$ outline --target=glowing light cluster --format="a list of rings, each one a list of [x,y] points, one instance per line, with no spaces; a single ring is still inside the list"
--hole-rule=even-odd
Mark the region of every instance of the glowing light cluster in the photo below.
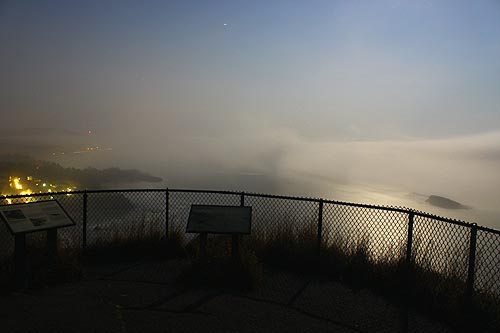
[[[13,195],[20,195],[29,196],[35,193],[39,193],[68,192],[73,192],[77,188],[72,186],[67,186],[70,184],[62,184],[58,185],[48,182],[44,182],[40,179],[36,179],[32,176],[23,177],[15,176],[9,176],[9,188],[7,193],[1,193],[4,197],[4,203],[11,204],[12,200],[6,197],[8,194]],[[26,202],[32,200],[27,198],[21,199]],[[68,193],[65,195],[69,196],[72,194]]]
[[[17,190],[22,190],[23,188],[22,184],[20,182],[20,178],[18,177],[9,177],[9,184],[11,188],[15,188]]]

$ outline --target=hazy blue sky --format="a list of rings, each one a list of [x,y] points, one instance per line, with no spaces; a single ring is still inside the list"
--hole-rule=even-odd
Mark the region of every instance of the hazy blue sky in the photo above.
[[[301,174],[316,177],[329,188],[320,193],[334,194],[332,184],[376,183],[397,188],[404,192],[436,193],[491,208],[500,206],[500,13],[500,1],[421,0],[347,1],[0,1],[0,127],[55,127],[84,132],[90,129],[115,147],[112,163],[155,170],[260,174],[280,184],[283,174],[297,180]],[[229,186],[237,188],[245,184],[231,181]],[[305,191],[305,187],[296,187],[296,192]],[[208,186],[218,187],[215,181]]]
[[[13,1],[3,1],[0,7],[0,59],[1,111],[9,119],[21,121],[34,116],[43,124],[57,118],[66,127],[90,127],[105,130],[134,124],[138,115],[150,117],[156,127],[159,122],[175,123],[177,127],[210,135],[235,130],[234,122],[246,122],[245,129],[269,124],[290,128],[302,135],[318,137],[371,138],[402,136],[432,137],[497,130],[500,123],[500,1],[417,1],[389,0],[385,1]],[[200,116],[205,121],[195,123]]]

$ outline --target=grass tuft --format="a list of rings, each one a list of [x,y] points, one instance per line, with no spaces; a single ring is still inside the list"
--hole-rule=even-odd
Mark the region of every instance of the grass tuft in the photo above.
[[[181,274],[178,281],[181,285],[213,287],[222,289],[253,290],[260,284],[263,274],[263,270],[262,265],[257,256],[249,247],[242,244],[239,250],[239,256],[235,257],[232,255],[231,240],[231,236],[217,236],[208,238],[205,259],[201,258],[199,250],[200,239],[199,235],[186,246],[188,255],[193,264]]]
[[[184,256],[184,234],[177,230],[169,232],[168,238],[159,232],[151,232],[144,235],[137,231],[133,232],[125,237],[122,235],[116,235],[110,240],[96,241],[85,253],[85,260],[93,262],[122,262],[144,260],[160,260]]]

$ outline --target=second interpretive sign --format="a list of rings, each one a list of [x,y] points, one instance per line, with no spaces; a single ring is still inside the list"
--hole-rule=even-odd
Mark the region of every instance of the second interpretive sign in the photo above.
[[[225,206],[203,205],[192,205],[186,230],[187,233],[201,233],[224,234],[250,234],[251,230],[251,226],[252,208],[244,206]]]

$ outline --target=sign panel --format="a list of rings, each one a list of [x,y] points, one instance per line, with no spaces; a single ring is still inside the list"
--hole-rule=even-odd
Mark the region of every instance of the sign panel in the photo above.
[[[4,205],[0,206],[0,216],[10,229],[11,233],[16,234],[33,232],[75,225],[74,221],[72,220],[56,200],[52,200],[48,201],[42,201],[27,203]]]
[[[251,221],[252,207],[232,206],[195,205],[192,204],[186,230],[187,233],[205,233],[228,234],[250,234],[251,230]]]

